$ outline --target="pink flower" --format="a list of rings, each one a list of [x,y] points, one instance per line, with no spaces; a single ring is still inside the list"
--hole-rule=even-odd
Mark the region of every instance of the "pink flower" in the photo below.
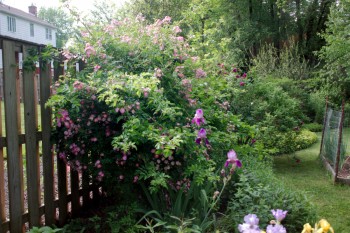
[[[145,21],[145,17],[141,14],[143,13],[139,13],[136,17],[136,20],[140,22],[141,22]]]
[[[134,176],[133,181],[133,183],[136,183],[138,181],[139,177],[138,176]]]
[[[194,63],[198,61],[199,57],[197,56],[193,57],[191,57],[192,62],[194,62]]]
[[[101,67],[102,66],[96,65],[94,68],[94,72],[97,72]]]
[[[175,38],[178,40],[176,41],[183,42],[184,41],[184,37],[180,36],[179,36]]]
[[[122,114],[126,113],[125,112],[125,109],[123,108],[122,108],[118,111]]]
[[[156,76],[154,77],[161,78],[163,75],[163,73],[161,69],[160,68],[156,68],[155,71],[154,75]]]
[[[95,137],[94,137],[90,139],[92,142],[96,142],[98,139]]]
[[[98,169],[102,167],[101,162],[100,164],[100,160],[97,160],[95,163],[95,167],[99,168]]]
[[[86,56],[89,57],[92,55],[95,55],[96,53],[96,52],[93,46],[92,46],[88,43],[86,43],[85,50]]]
[[[173,32],[177,34],[178,33],[182,32],[181,28],[178,26],[174,26],[173,28]]]
[[[234,166],[240,167],[242,166],[241,162],[237,157],[236,152],[234,150],[230,150],[227,154],[228,159],[226,160],[225,167],[228,167],[229,164],[232,164]]]
[[[126,35],[123,35],[121,38],[121,42],[127,43],[130,44],[130,43],[132,39],[132,38]]]
[[[73,84],[73,86],[75,90],[79,90],[83,89],[84,85],[83,83],[79,81],[75,81]]]
[[[143,93],[145,98],[147,98],[149,94],[150,90],[150,88],[143,88]]]
[[[170,23],[171,21],[171,17],[169,16],[165,16],[165,17],[162,21],[162,23]]]
[[[66,156],[64,152],[60,152],[59,154],[59,158],[65,160],[66,158]]]
[[[240,86],[244,86],[246,84],[244,82],[240,82]]]
[[[202,78],[207,76],[206,72],[199,68],[199,69],[196,70],[196,78]]]
[[[191,87],[191,81],[188,79],[183,79],[182,81],[182,85],[185,86]]]

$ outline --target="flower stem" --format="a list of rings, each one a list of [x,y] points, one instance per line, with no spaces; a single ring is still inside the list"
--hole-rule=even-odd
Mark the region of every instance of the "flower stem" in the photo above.
[[[205,217],[202,222],[200,226],[201,226],[201,229],[203,225],[206,221],[211,212],[216,205],[220,198],[226,186],[227,182],[231,179],[231,174],[229,177],[228,175],[226,182],[225,180],[218,196],[217,197],[211,205],[210,209],[208,211],[205,216]]]

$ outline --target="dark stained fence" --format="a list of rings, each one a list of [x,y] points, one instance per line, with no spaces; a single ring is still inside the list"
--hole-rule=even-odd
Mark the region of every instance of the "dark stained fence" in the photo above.
[[[91,202],[92,197],[97,199],[101,193],[94,191],[94,195],[89,195],[92,193],[91,182],[88,174],[80,174],[67,168],[66,164],[55,155],[52,143],[50,139],[52,120],[51,110],[45,107],[45,103],[50,96],[52,78],[57,79],[63,72],[63,67],[59,66],[52,72],[50,62],[40,61],[40,72],[21,70],[19,64],[19,53],[24,59],[28,56],[28,48],[36,49],[39,53],[44,46],[22,42],[0,37],[0,46],[2,53],[2,83],[0,83],[1,90],[0,125],[0,233],[9,232],[18,233],[23,232],[30,227],[55,224],[61,226],[66,223],[68,216],[78,217],[82,204],[86,205]]]

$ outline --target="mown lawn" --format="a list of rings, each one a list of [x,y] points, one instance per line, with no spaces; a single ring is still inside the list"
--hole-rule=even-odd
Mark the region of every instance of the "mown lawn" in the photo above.
[[[350,186],[342,185],[334,185],[330,175],[323,167],[318,157],[320,148],[320,143],[321,133],[318,133],[319,139],[312,147],[295,153],[296,157],[300,159],[299,163],[296,162],[292,155],[286,155],[275,158],[275,164],[274,168],[276,174],[289,188],[305,191],[313,204],[314,204],[318,214],[318,219],[325,218],[330,222],[336,233],[350,233],[350,216],[349,212],[350,208]]]

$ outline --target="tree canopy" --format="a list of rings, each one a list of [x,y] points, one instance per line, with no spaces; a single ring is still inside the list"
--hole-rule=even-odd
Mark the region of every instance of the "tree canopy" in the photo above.
[[[74,29],[73,28],[73,24],[74,20],[70,17],[70,15],[61,9],[59,8],[48,7],[48,8],[44,7],[40,8],[38,13],[38,17],[57,27],[57,32],[56,36],[57,40],[56,46],[61,49],[73,33]]]

